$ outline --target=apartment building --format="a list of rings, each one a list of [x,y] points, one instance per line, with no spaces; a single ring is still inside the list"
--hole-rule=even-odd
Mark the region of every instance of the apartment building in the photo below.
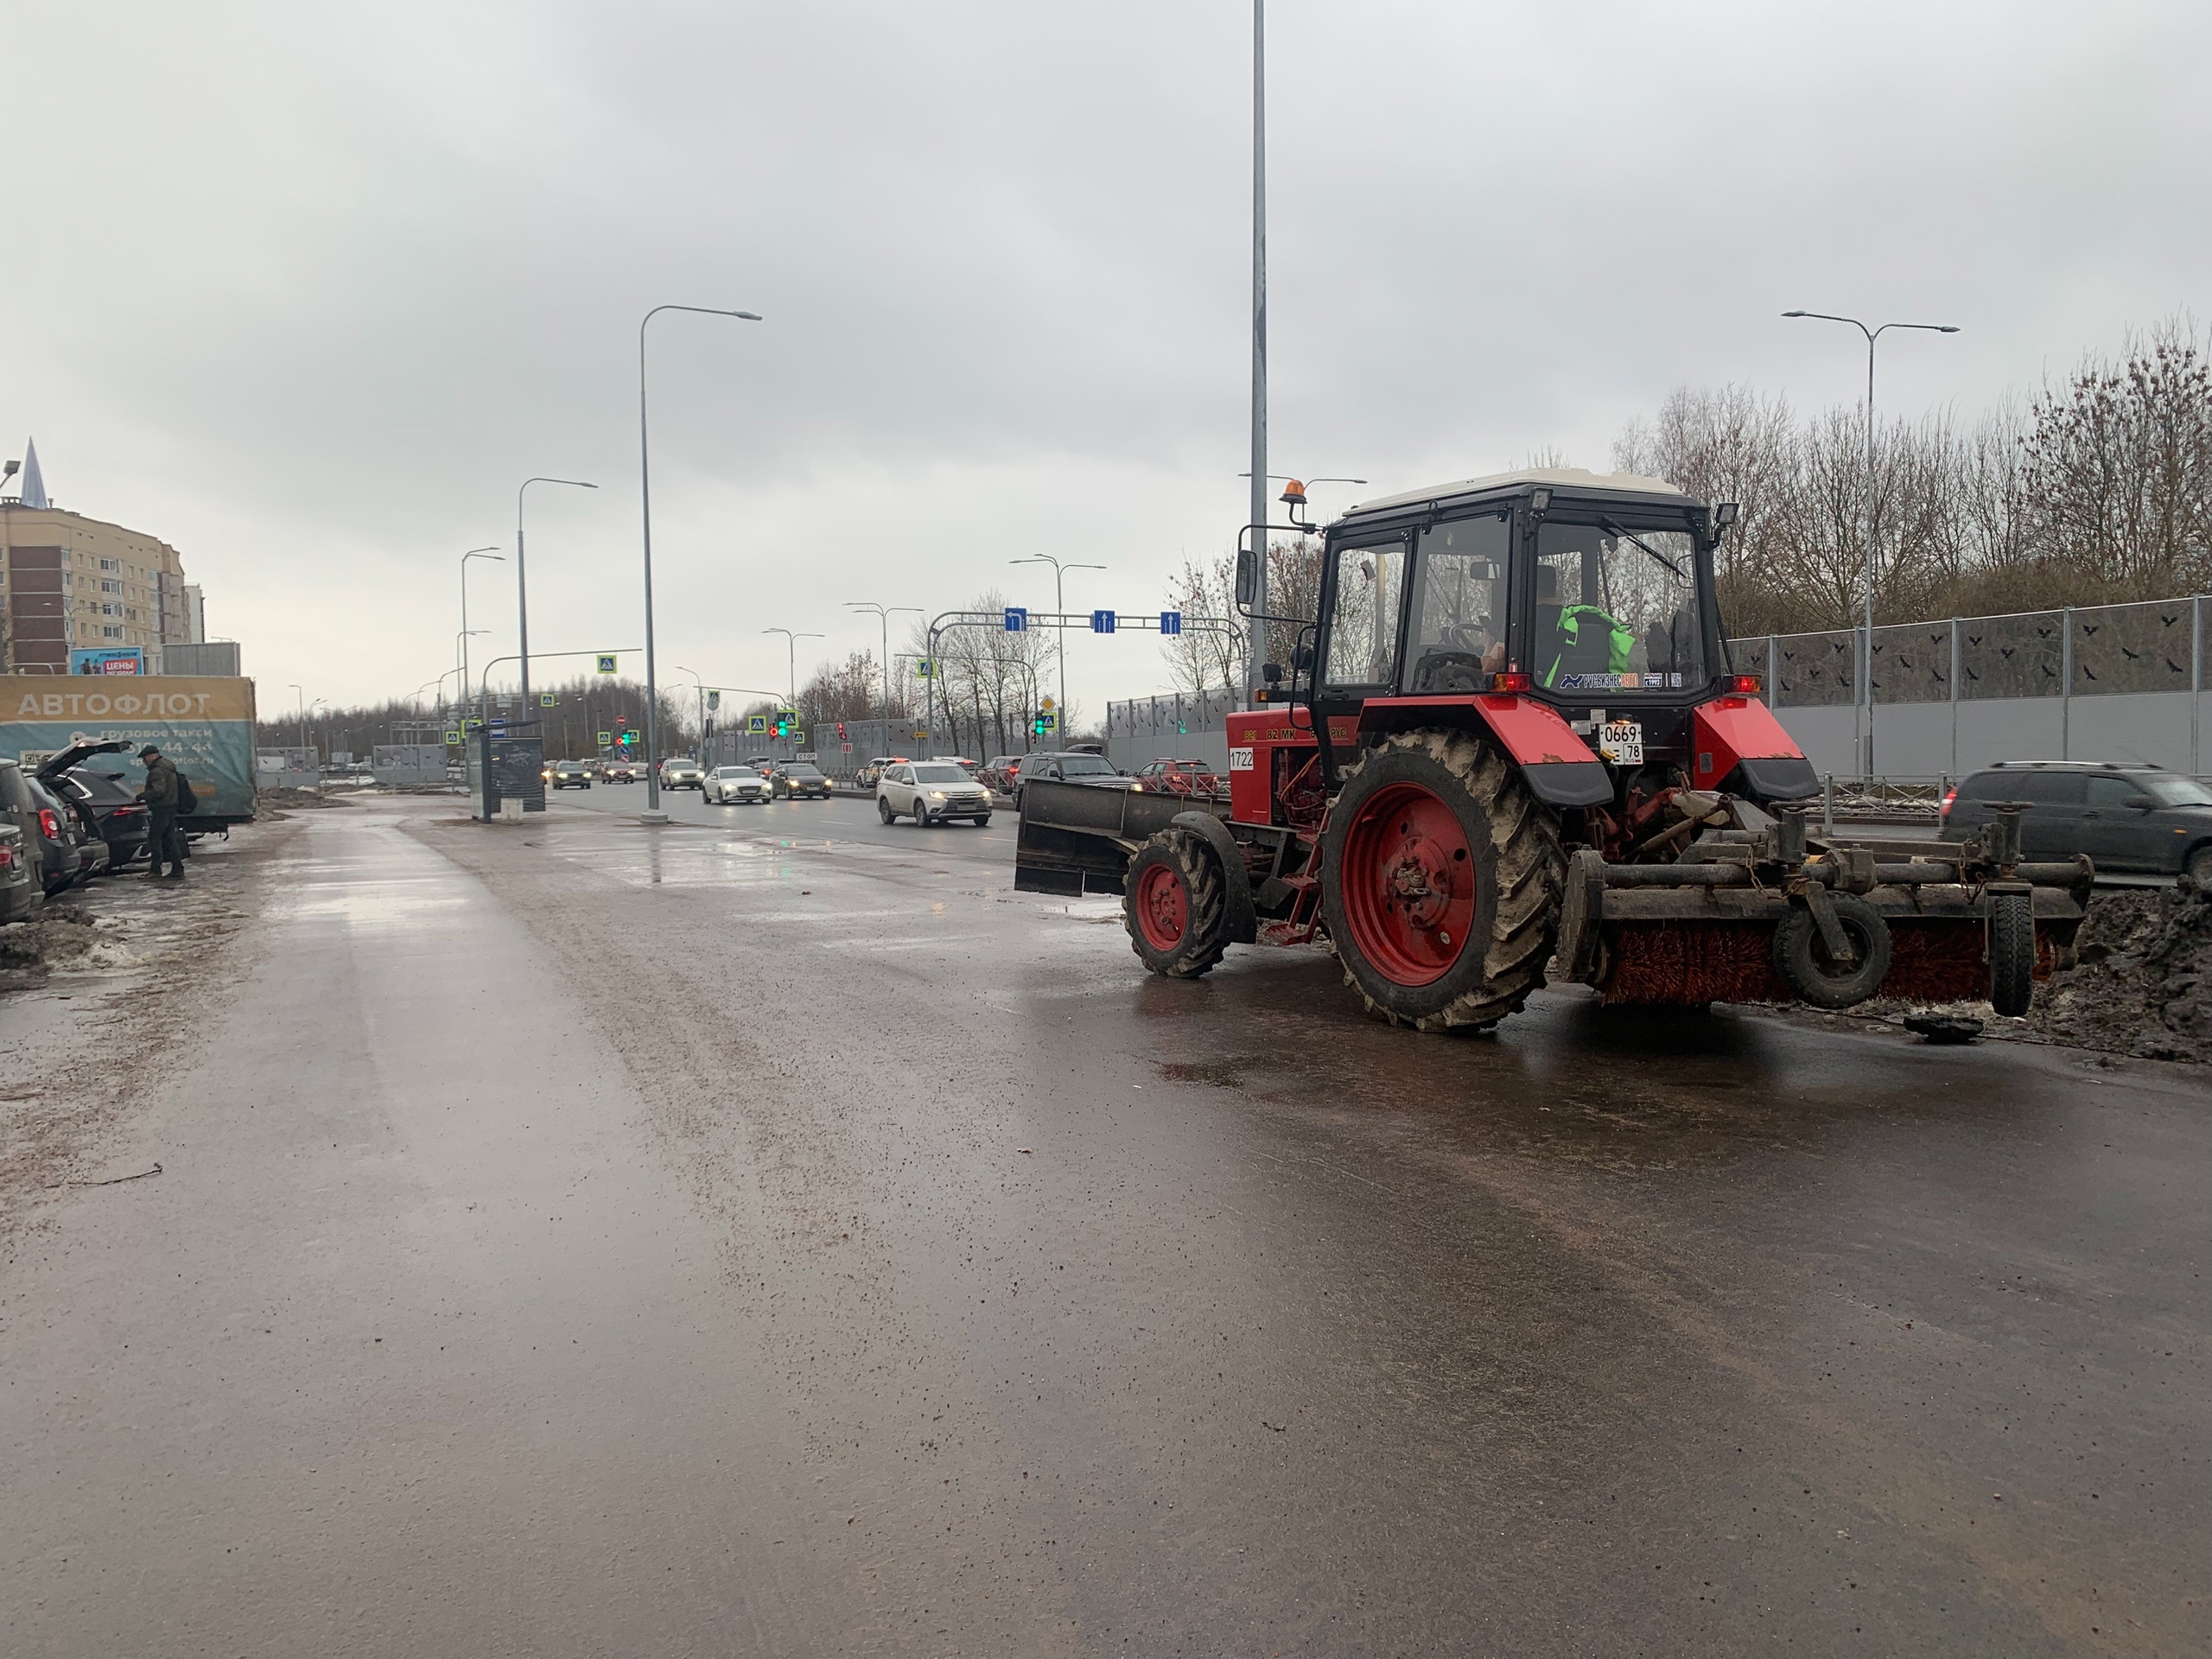
[[[178,551],[153,536],[53,506],[48,499],[33,455],[18,497],[0,497],[0,673],[67,674],[72,650],[140,647],[151,667],[162,645],[197,642],[205,637],[199,587],[187,584]]]

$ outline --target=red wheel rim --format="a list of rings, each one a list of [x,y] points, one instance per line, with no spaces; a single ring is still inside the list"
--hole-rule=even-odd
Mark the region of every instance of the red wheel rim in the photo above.
[[[1459,820],[1440,796],[1416,783],[1387,785],[1361,804],[1344,837],[1338,878],[1345,919],[1358,952],[1394,983],[1410,987],[1430,984],[1449,970],[1466,950],[1478,914],[1478,874],[1471,849]]]
[[[1188,922],[1188,899],[1179,873],[1166,864],[1148,865],[1140,878],[1135,900],[1136,920],[1146,941],[1155,951],[1172,952],[1182,943]]]

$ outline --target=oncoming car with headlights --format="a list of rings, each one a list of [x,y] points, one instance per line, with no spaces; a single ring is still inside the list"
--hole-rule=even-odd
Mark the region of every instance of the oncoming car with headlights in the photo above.
[[[702,785],[702,798],[709,804],[730,804],[744,803],[769,804],[772,798],[772,787],[769,779],[756,767],[749,766],[723,766],[707,775]]]
[[[988,791],[956,762],[933,760],[886,766],[876,785],[879,816],[887,825],[900,816],[911,816],[918,825],[925,826],[957,817],[968,818],[980,828],[988,823],[992,801]]]

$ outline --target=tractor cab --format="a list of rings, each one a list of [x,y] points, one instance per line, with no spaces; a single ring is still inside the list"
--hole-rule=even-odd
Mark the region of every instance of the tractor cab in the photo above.
[[[1548,468],[1471,480],[1362,504],[1327,529],[1313,648],[1298,653],[1290,701],[1309,704],[1336,749],[1348,721],[1355,748],[1389,732],[1434,724],[1456,703],[1459,720],[1490,728],[1529,766],[1536,795],[1556,807],[1595,807],[1619,800],[1640,774],[1662,774],[1770,801],[1810,795],[1815,778],[1765,710],[1732,723],[1759,728],[1751,750],[1699,744],[1699,709],[1726,701],[1744,709],[1761,689],[1755,677],[1731,671],[1714,597],[1712,556],[1734,509],[1708,507],[1660,480]],[[1328,753],[1323,765],[1332,774],[1342,757]],[[1573,743],[1552,741],[1561,725]],[[1730,776],[1714,772],[1725,752]]]

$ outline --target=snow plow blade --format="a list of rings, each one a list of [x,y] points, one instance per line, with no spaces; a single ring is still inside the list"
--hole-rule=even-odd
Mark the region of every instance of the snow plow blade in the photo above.
[[[1145,841],[1200,804],[1189,798],[1044,780],[1024,785],[1015,865],[1015,887],[1019,891],[1067,895],[1122,894],[1128,859]]]

